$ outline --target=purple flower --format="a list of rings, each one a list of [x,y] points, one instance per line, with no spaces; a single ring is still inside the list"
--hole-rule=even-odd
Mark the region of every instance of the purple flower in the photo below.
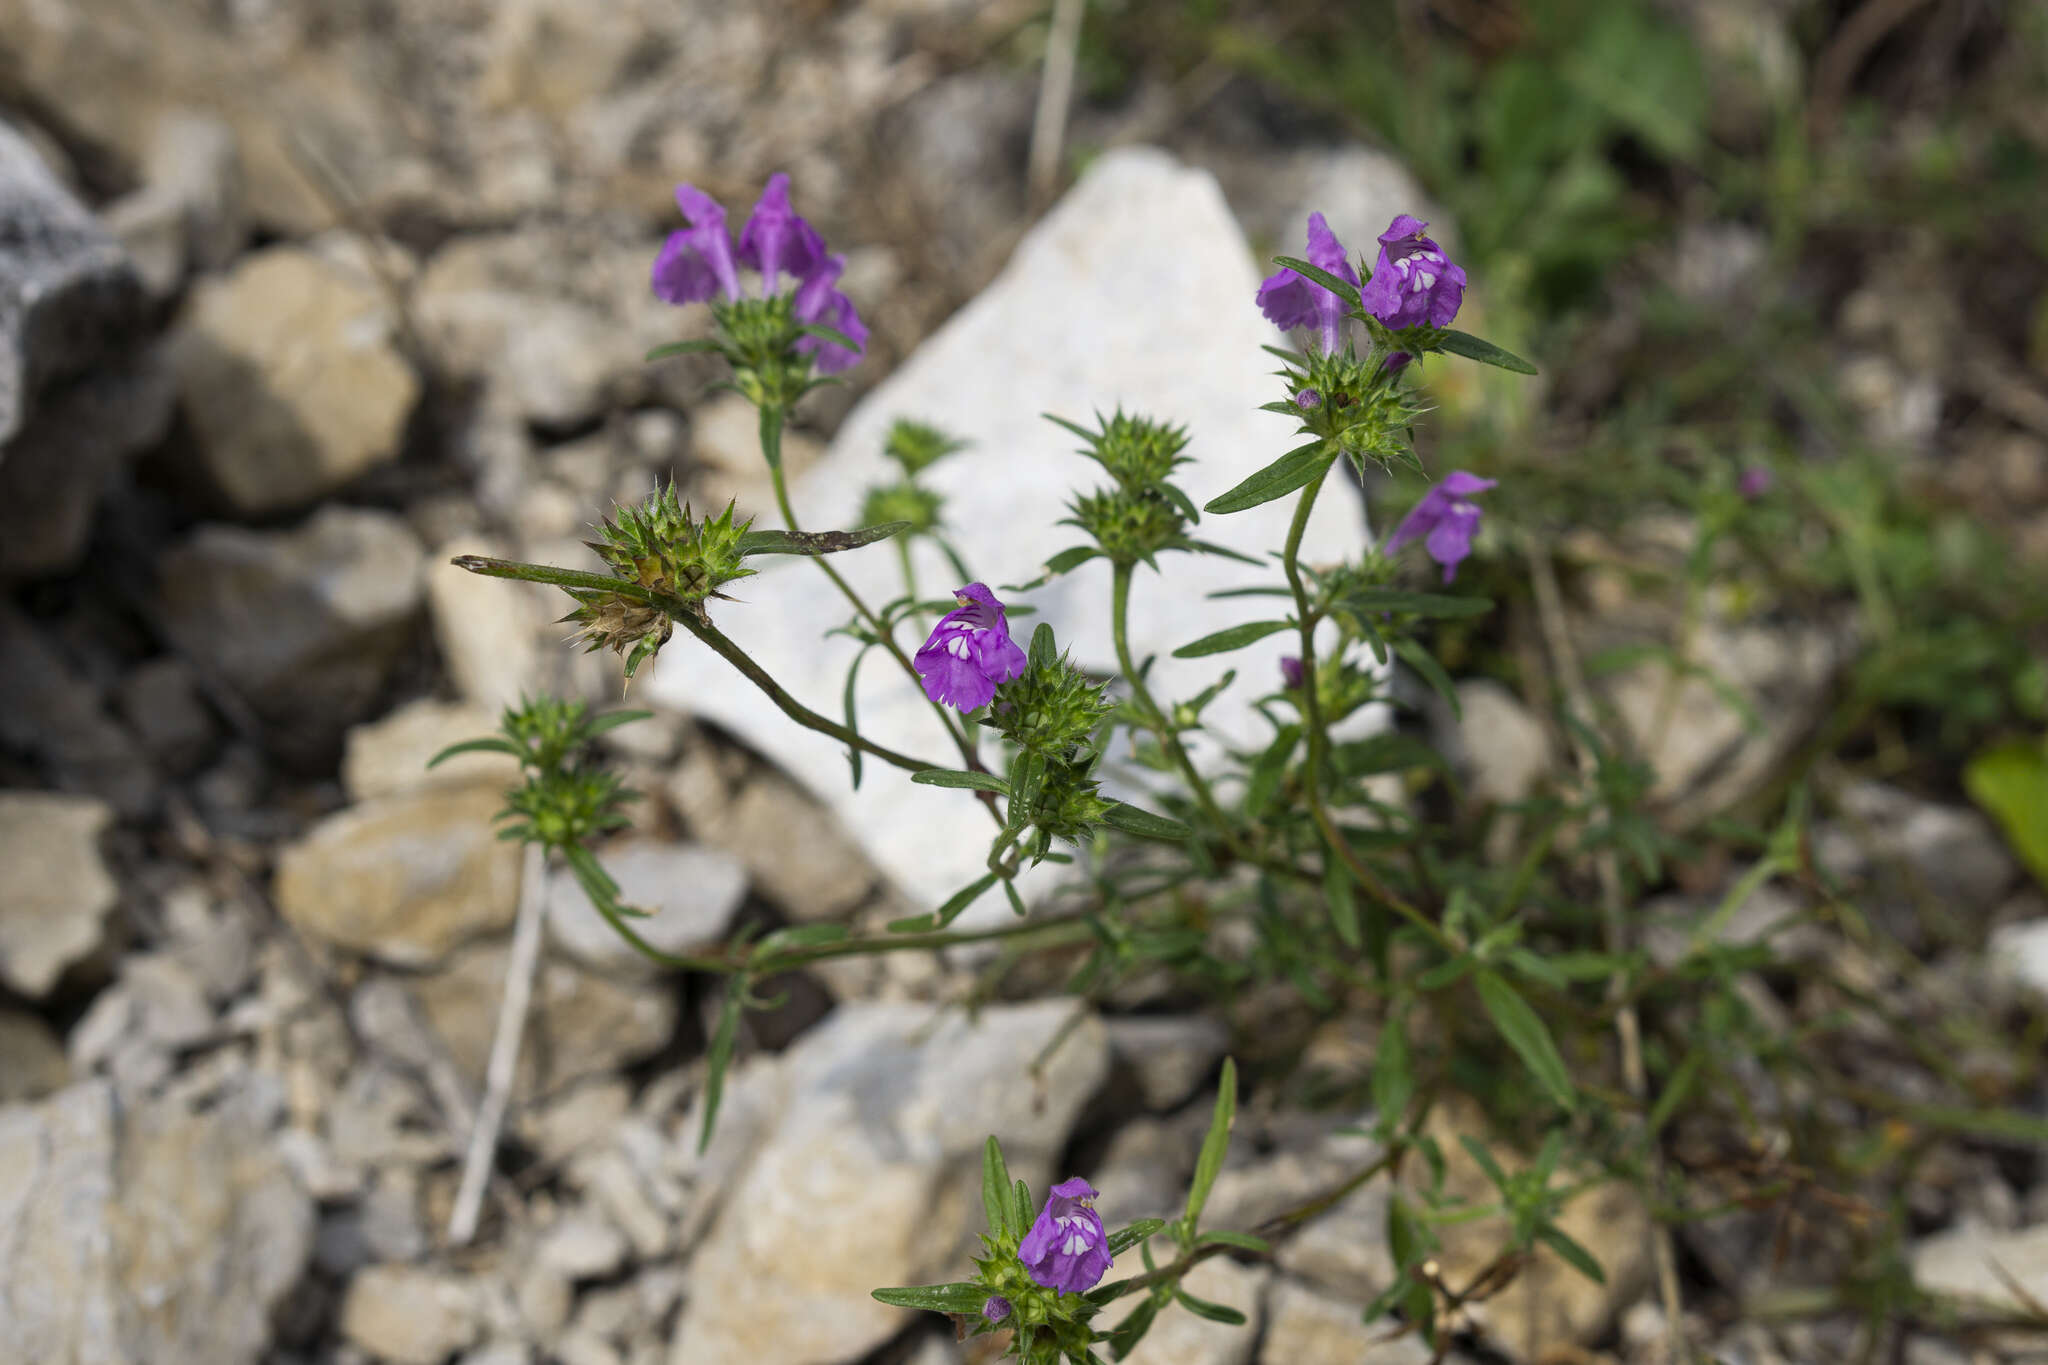
[[[981,1311],[985,1320],[992,1324],[999,1324],[1009,1316],[1012,1310],[1011,1302],[1003,1295],[990,1295],[986,1300]]]
[[[857,344],[853,350],[814,336],[806,336],[797,341],[798,353],[814,355],[817,371],[830,375],[848,369],[859,360],[870,332],[859,317],[852,301],[835,286],[845,264],[843,255],[831,254],[823,257],[799,284],[794,300],[794,315],[801,323],[816,323],[835,328]]]
[[[1018,1248],[1018,1254],[1036,1284],[1062,1292],[1081,1292],[1093,1287],[1107,1271],[1112,1261],[1103,1222],[1092,1206],[1097,1191],[1078,1176],[1053,1187],[1047,1202]]]
[[[1746,500],[1754,501],[1760,498],[1770,490],[1774,483],[1774,475],[1767,466],[1752,466],[1745,469],[1738,478],[1737,488],[1740,495]]]
[[[1391,328],[1401,329],[1426,323],[1439,327],[1448,325],[1459,310],[1467,280],[1465,270],[1450,261],[1439,245],[1423,233],[1427,224],[1405,213],[1396,217],[1385,234],[1380,235],[1381,250],[1373,274],[1360,291],[1363,309]]]
[[[738,300],[740,293],[731,240],[725,225],[725,212],[718,202],[690,184],[677,185],[675,197],[689,227],[670,234],[657,257],[652,273],[652,288],[657,297],[677,305],[707,301],[722,291],[727,300]]]
[[[1320,393],[1313,388],[1304,388],[1295,394],[1293,401],[1301,411],[1312,411],[1320,407],[1323,401]]]
[[[1385,551],[1391,556],[1415,538],[1425,537],[1425,548],[1430,557],[1443,567],[1443,581],[1447,584],[1453,581],[1458,564],[1470,554],[1471,543],[1480,523],[1481,509],[1468,498],[1496,486],[1496,481],[1455,470],[1434,486],[1407,515],[1386,542]]]
[[[825,244],[814,228],[791,208],[788,195],[789,175],[778,172],[769,178],[761,197],[738,238],[738,262],[760,272],[764,297],[775,293],[778,275],[784,273],[802,282],[824,263],[826,256]]]
[[[1397,351],[1388,355],[1382,363],[1381,370],[1389,375],[1397,373],[1411,362],[1412,356],[1406,351]]]
[[[1296,656],[1283,656],[1278,662],[1285,686],[1290,690],[1297,690],[1302,687],[1305,675],[1302,660]]]
[[[1315,329],[1324,352],[1336,351],[1346,313],[1346,303],[1330,290],[1291,269],[1284,268],[1263,281],[1256,297],[1261,313],[1283,330]],[[1313,212],[1308,218],[1306,259],[1312,264],[1355,285],[1360,281],[1343,246],[1329,229],[1322,214]]]
[[[1005,609],[985,584],[974,581],[954,591],[960,607],[942,617],[913,659],[929,699],[969,713],[990,702],[997,684],[1018,678],[1027,663],[1026,655],[1009,637]]]

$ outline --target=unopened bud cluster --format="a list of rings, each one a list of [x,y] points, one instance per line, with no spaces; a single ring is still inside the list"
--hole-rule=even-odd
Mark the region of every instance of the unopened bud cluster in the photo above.
[[[1188,441],[1186,429],[1118,411],[1092,431],[1061,421],[1087,443],[1081,452],[1102,465],[1116,482],[1075,499],[1069,506],[1073,515],[1063,521],[1089,532],[1108,559],[1117,564],[1146,563],[1156,566],[1155,556],[1160,550],[1182,546],[1186,527],[1199,519],[1188,495],[1169,481],[1172,471],[1189,460],[1182,453]]]

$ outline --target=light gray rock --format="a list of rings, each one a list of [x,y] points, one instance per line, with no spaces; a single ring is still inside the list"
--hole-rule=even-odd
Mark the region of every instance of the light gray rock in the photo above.
[[[461,754],[430,768],[426,765],[441,751],[455,744],[498,735],[498,715],[474,704],[444,702],[428,698],[412,702],[375,721],[349,729],[340,770],[344,789],[352,800],[361,801],[406,794],[430,788],[473,787],[507,787],[519,781],[519,763],[508,755],[485,752]]]
[[[1943,917],[1972,917],[1989,914],[2020,873],[2016,862],[1990,820],[1973,808],[1938,804],[1876,781],[1859,781],[1844,788],[1839,795],[1840,818],[1820,825],[1813,835],[1814,858],[1830,875],[1852,882],[1868,881],[1872,899],[1903,911],[1925,899]]]
[[[1920,1289],[1995,1305],[2011,1313],[2023,1308],[1997,1270],[2001,1269],[2037,1300],[2048,1297],[2048,1224],[2039,1224],[2013,1232],[1996,1232],[1982,1226],[1966,1223],[1918,1243],[1910,1254],[1914,1279]]]
[[[1218,1019],[1208,1015],[1179,1016],[1130,1016],[1107,1020],[1113,1060],[1135,1078],[1139,1095],[1145,1107],[1156,1112],[1174,1108],[1191,1096],[1222,1057],[1229,1044],[1228,1028]]]
[[[756,888],[775,901],[790,917],[805,922],[840,918],[865,899],[874,885],[873,868],[828,809],[779,775],[757,774],[735,791],[729,790],[712,759],[699,748],[679,765],[669,785],[669,793],[700,843],[738,857]]]
[[[314,1227],[310,1202],[264,1139],[233,1106],[202,1115],[163,1105],[122,1111],[105,1083],[87,1082],[64,1090],[40,1105],[0,1108],[0,1221],[11,1233],[0,1245],[0,1337],[20,1360],[59,1365],[254,1365],[269,1345],[272,1312],[306,1265]]]
[[[674,1033],[678,1007],[673,990],[663,985],[619,982],[558,959],[544,959],[537,970],[528,1020],[520,1054],[515,1095],[546,1094],[586,1077],[601,1074],[658,1052]],[[424,1017],[471,1085],[481,1087],[506,979],[508,948],[500,942],[485,942],[457,952],[443,970],[415,978],[409,984]]]
[[[1334,1299],[1282,1278],[1273,1282],[1266,1301],[1267,1327],[1258,1359],[1261,1365],[1429,1365],[1434,1356],[1416,1332],[1387,1340],[1399,1326],[1388,1319],[1369,1324],[1360,1320],[1359,1305]]]
[[[762,1365],[854,1358],[889,1338],[910,1319],[868,1296],[876,1285],[920,1283],[956,1270],[964,1242],[983,1220],[973,1181],[988,1134],[1000,1133],[1011,1170],[1040,1190],[1077,1114],[1107,1074],[1107,1036],[1094,1016],[1083,1017],[1031,1078],[1030,1065],[1072,1019],[1075,1003],[1049,1002],[984,1008],[972,1025],[959,1013],[905,1005],[845,1005],[780,1057],[759,1056],[742,1069],[754,1094],[739,1102],[778,1116],[751,1137],[744,1119],[724,1158],[733,1166],[715,1185],[724,1202],[694,1256],[689,1294],[670,1346],[672,1363],[739,1359]]]
[[[225,277],[203,281],[193,290],[176,330],[172,352],[183,406],[205,474],[237,512],[254,515],[306,506],[398,454],[404,428],[420,389],[418,380],[392,340],[395,325],[388,300],[372,284],[310,252],[294,247],[271,247],[246,257]]]
[[[0,1106],[37,1100],[66,1086],[72,1073],[61,1040],[39,1016],[16,1010],[0,1010]]]
[[[346,728],[373,704],[407,639],[421,600],[422,547],[402,520],[390,513],[328,505],[295,530],[274,532],[207,524],[165,553],[160,562],[160,597],[164,622],[189,656],[217,670],[271,730],[272,747],[299,764],[330,763]]]
[[[1262,1328],[1262,1296],[1273,1271],[1264,1266],[1244,1266],[1227,1257],[1216,1257],[1195,1267],[1182,1282],[1188,1294],[1233,1308],[1247,1316],[1243,1326],[1214,1322],[1172,1304],[1158,1315],[1134,1351],[1120,1359],[1130,1365],[1244,1365],[1250,1361]],[[1134,1247],[1121,1256],[1104,1277],[1106,1281],[1147,1273],[1142,1258]],[[1144,1296],[1133,1295],[1113,1303],[1096,1325],[1106,1330],[1121,1322]],[[1155,1244],[1155,1264],[1165,1245]]]
[[[166,952],[125,956],[117,983],[102,992],[72,1031],[69,1042],[70,1061],[78,1073],[104,1072],[112,1077],[117,1098],[125,1103],[137,1102],[158,1088],[174,1071],[179,1051],[210,1036],[216,1024],[200,980]]]
[[[188,268],[215,269],[225,264],[239,249],[245,235],[238,157],[233,130],[220,118],[193,109],[169,112],[152,130],[142,170],[142,186],[106,209],[107,223],[129,251],[153,295],[167,298],[182,284]]]
[[[524,419],[549,427],[567,427],[596,414],[609,398],[629,399],[655,382],[644,359],[646,351],[705,323],[653,299],[646,278],[657,244],[640,238],[609,235],[586,226],[559,225],[454,238],[428,261],[412,301],[422,336],[441,372],[482,381],[503,396]]]
[[[522,694],[535,690],[542,675],[536,637],[543,624],[564,612],[549,613],[526,584],[483,577],[455,567],[449,561],[460,555],[507,557],[510,547],[484,538],[466,536],[437,546],[429,561],[426,584],[436,642],[454,685],[467,701],[494,713],[518,704]]]
[[[1994,930],[1986,949],[1991,973],[1995,978],[2007,981],[2043,1000],[2048,1002],[2048,918],[2037,918],[2003,925]]]
[[[343,1338],[376,1356],[399,1365],[441,1365],[449,1356],[474,1344],[480,1335],[479,1308],[473,1286],[458,1277],[422,1268],[400,1265],[376,1265],[355,1274],[340,1307],[338,1325]]]
[[[0,866],[10,870],[0,882],[0,982],[34,1000],[47,995],[70,965],[94,954],[103,944],[107,917],[117,903],[118,889],[103,860],[98,841],[113,819],[111,808],[93,798],[41,792],[0,792]]]
[[[1073,437],[1043,419],[1045,411],[1083,420],[1118,407],[1189,425],[1193,440],[1180,481],[1199,505],[1290,448],[1292,426],[1257,406],[1274,398],[1261,345],[1278,339],[1251,302],[1261,277],[1213,179],[1150,149],[1108,152],[1022,243],[1005,272],[850,413],[823,462],[792,493],[808,527],[854,525],[867,486],[889,477],[881,439],[892,419],[910,414],[977,442],[974,450],[937,465],[928,476],[974,555],[973,570],[991,585],[1026,581],[1077,536],[1058,526],[1071,491],[1097,483],[1093,465],[1072,453]],[[758,691],[687,643],[667,650],[649,685],[657,698],[726,726],[819,794],[914,906],[930,908],[982,873],[989,836],[986,814],[956,792],[915,786],[900,772],[871,761],[860,791],[852,792],[838,743],[792,726]],[[747,582],[747,605],[720,609],[719,624],[799,698],[828,709],[839,694],[852,649],[820,632],[848,615],[844,602],[813,565],[773,566]],[[1248,582],[1252,570],[1216,557],[1176,556],[1166,577],[1141,573],[1132,599],[1133,651],[1159,654],[1152,689],[1167,699],[1192,695],[1223,672],[1210,661],[1164,657],[1194,637],[1249,618],[1240,603],[1208,601],[1207,592]],[[919,688],[879,659],[862,669],[857,697],[862,730],[878,742],[943,763],[951,758]],[[1032,603],[1083,665],[1113,673],[1106,569],[1096,563],[1016,600]],[[1231,657],[1242,679],[1204,714],[1229,741],[1248,745],[1264,727],[1248,704],[1276,674],[1285,643],[1275,636]],[[1354,553],[1365,531],[1356,498],[1337,489],[1320,501],[1304,547],[1310,561]],[[1278,502],[1229,518],[1205,518],[1197,534],[1257,554],[1282,541],[1291,508]],[[871,601],[900,593],[893,555],[848,554],[837,565]],[[952,569],[919,546],[917,570],[926,589],[954,587]],[[1214,762],[1215,747],[1197,742],[1197,761]]]
[[[1352,1192],[1331,1209],[1310,1221],[1282,1246],[1277,1259],[1281,1268],[1345,1302],[1362,1305],[1371,1301],[1392,1284],[1399,1273],[1386,1240],[1390,1185],[1383,1175]]]
[[[574,1281],[611,1275],[626,1263],[631,1248],[622,1234],[604,1218],[588,1212],[576,1212],[567,1216],[544,1233],[536,1250],[537,1262]]]
[[[652,913],[631,921],[632,930],[658,951],[678,955],[720,941],[746,893],[747,875],[744,866],[731,854],[715,848],[636,841],[601,850],[600,861],[619,887],[622,903]],[[659,969],[624,940],[591,905],[571,870],[556,867],[549,874],[547,927],[553,941],[585,964],[609,974],[644,974]]]
[[[522,861],[518,846],[496,839],[492,819],[503,806],[503,791],[489,786],[427,791],[363,803],[326,818],[280,854],[274,888],[279,911],[296,929],[343,948],[403,967],[433,966],[468,939],[509,927],[516,911]]]

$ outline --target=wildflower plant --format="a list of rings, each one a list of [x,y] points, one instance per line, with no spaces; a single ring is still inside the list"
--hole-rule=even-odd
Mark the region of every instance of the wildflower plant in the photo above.
[[[709,1138],[740,1023],[764,980],[827,957],[1001,942],[988,991],[1017,963],[1038,962],[1090,999],[1158,971],[1224,1004],[1278,984],[1321,1015],[1364,1003],[1376,1043],[1358,1126],[1378,1155],[1329,1189],[1249,1230],[1205,1229],[1201,1221],[1237,1112],[1236,1062],[1229,1060],[1180,1218],[1122,1223],[1079,1172],[1039,1200],[1007,1171],[997,1134],[986,1145],[982,1194],[988,1225],[971,1279],[875,1291],[884,1302],[951,1314],[963,1334],[1004,1336],[1010,1356],[1038,1365],[1122,1357],[1170,1309],[1235,1322],[1243,1315],[1187,1293],[1186,1273],[1211,1255],[1265,1257],[1280,1235],[1380,1174],[1399,1175],[1385,1230],[1396,1278],[1361,1314],[1441,1345],[1449,1325],[1516,1278],[1539,1249],[1591,1279],[1604,1270],[1557,1222],[1570,1199],[1611,1179],[1632,1182],[1663,1215],[1674,1207],[1659,1132],[1762,1043],[1729,980],[1737,959],[1708,935],[1656,972],[1628,942],[1620,907],[1659,879],[1681,846],[1646,810],[1650,774],[1634,754],[1600,735],[1581,696],[1562,709],[1579,776],[1510,811],[1525,831],[1509,859],[1473,857],[1503,812],[1470,807],[1444,758],[1407,728],[1339,732],[1347,717],[1461,704],[1452,676],[1494,604],[1477,590],[1529,580],[1546,623],[1557,613],[1549,560],[1518,537],[1516,482],[1481,458],[1431,479],[1415,449],[1422,373],[1446,356],[1533,375],[1523,359],[1454,327],[1468,275],[1419,218],[1395,217],[1370,260],[1351,254],[1319,214],[1309,218],[1304,258],[1287,256],[1246,302],[1290,334],[1266,408],[1295,422],[1294,447],[1218,489],[1190,490],[1188,430],[1163,413],[1053,417],[1101,473],[1068,504],[1075,540],[1028,583],[992,586],[947,536],[944,499],[923,480],[938,460],[981,458],[948,433],[902,418],[884,440],[898,473],[868,492],[861,528],[806,532],[787,492],[779,441],[793,404],[859,359],[867,334],[831,253],[775,177],[735,239],[719,204],[687,185],[676,196],[686,223],[663,246],[651,276],[662,299],[711,308],[713,336],[651,353],[715,352],[759,416],[760,445],[784,531],[756,531],[745,507],[700,517],[666,488],[604,520],[590,544],[600,571],[462,557],[462,568],[562,587],[579,643],[619,653],[627,678],[681,631],[759,688],[791,721],[844,745],[854,786],[875,761],[984,806],[991,823],[985,870],[936,908],[861,936],[840,923],[796,926],[692,956],[661,955],[638,938],[589,842],[618,823],[623,796],[574,755],[600,725],[545,701],[518,709],[488,746],[518,755],[529,775],[507,812],[512,831],[569,862],[601,911],[645,955],[728,982],[705,1057],[702,1140]],[[824,631],[855,642],[836,719],[792,695],[718,627],[733,585],[765,554],[808,556],[844,595],[849,616]],[[1131,584],[1186,554],[1227,557],[1243,566],[1245,619],[1178,646],[1176,659],[1218,658],[1277,634],[1289,648],[1273,676],[1227,670],[1191,696],[1160,696],[1128,637]],[[1331,475],[1392,475],[1410,509],[1384,541],[1331,564],[1303,561],[1304,528]],[[1464,1090],[1535,1159],[1509,1162],[1471,1133],[1458,1140],[1494,1194],[1454,1198],[1430,1116],[1441,1099]],[[853,685],[862,666],[892,667],[931,711],[931,743],[912,755],[862,734]],[[1034,590],[1075,574],[1096,577],[1111,598],[1108,641],[1060,640],[1054,622],[1026,625]],[[1286,539],[1257,560],[1201,539],[1203,523],[1284,498],[1294,507]],[[1436,1252],[1440,1230],[1491,1213],[1506,1219],[1499,1254],[1468,1280],[1448,1280]],[[831,557],[895,541],[902,591],[871,602],[837,573]],[[1792,802],[1779,825],[1752,830],[1765,877],[1800,868],[1805,809]],[[1204,712],[1230,689],[1249,696],[1267,731],[1250,745],[1213,733]],[[904,545],[914,536],[938,547],[956,577],[938,595],[918,583]],[[1021,869],[1044,861],[1074,867],[1062,889],[1030,906],[1015,883]],[[990,930],[954,927],[966,908],[999,887],[1016,918]],[[1146,770],[1143,806],[1105,793],[1112,763]],[[1768,481],[1721,488],[1736,528],[1750,499],[1777,514]],[[1675,1323],[1668,1229],[1655,1223],[1661,1291]],[[1221,766],[1197,767],[1189,750],[1198,737],[1227,754]],[[1652,1035],[1638,1011],[1668,1005],[1675,1024]],[[1692,1029],[1697,990],[1710,991],[1712,1028]],[[1110,1259],[1135,1249],[1143,1270],[1111,1279]],[[1115,658],[1113,677],[1083,669],[1075,655]]]

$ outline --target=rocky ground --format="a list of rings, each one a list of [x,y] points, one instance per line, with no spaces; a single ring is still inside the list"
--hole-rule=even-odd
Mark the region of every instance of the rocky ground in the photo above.
[[[489,755],[423,768],[441,746],[484,733],[523,688],[611,701],[615,666],[561,649],[548,594],[459,574],[448,557],[478,551],[571,563],[585,522],[670,476],[700,501],[761,494],[748,414],[689,364],[647,368],[640,356],[703,321],[654,302],[644,281],[683,179],[744,205],[770,170],[790,171],[804,211],[851,256],[846,280],[877,334],[851,389],[820,395],[789,447],[793,467],[818,464],[848,407],[996,274],[1032,220],[1022,170],[1036,81],[1012,43],[1029,6],[890,0],[853,6],[431,0],[0,0],[0,954],[0,1361],[215,1365],[963,1362],[983,1357],[867,1297],[873,1286],[953,1277],[969,1235],[981,1142],[993,1130],[1035,1188],[1084,1160],[1116,1222],[1167,1211],[1186,1184],[1230,1031],[1210,1015],[1010,999],[963,1018],[970,966],[903,953],[822,967],[748,1024],[715,1141],[696,1151],[708,984],[642,969],[564,878],[538,876],[491,828],[508,771]],[[658,946],[682,951],[747,924],[894,919],[904,894],[805,783],[677,704],[607,741],[645,802],[607,860]],[[1166,1365],[1425,1361],[1427,1350],[1356,1321],[1389,1276],[1380,1183],[1305,1226],[1269,1264],[1208,1261],[1188,1287],[1253,1314],[1252,1330],[1165,1318],[1133,1360]],[[1314,205],[1357,228],[1410,181],[1364,146],[1278,137],[1248,103],[1160,89],[1080,126],[1088,145],[1157,140],[1218,179],[1246,238],[1280,243]],[[1712,623],[1694,640],[1770,719],[1760,733],[1662,690],[1649,672],[1612,682],[1669,790],[1713,808],[1775,766],[1823,702],[1847,643],[1823,633]],[[1841,873],[1993,916],[2000,990],[2048,992],[2048,911],[1978,814],[1865,782],[1819,842]],[[1523,1360],[1647,1359],[1663,1333],[1643,1262],[1643,1207],[1623,1195],[1576,1204],[1564,1225],[1609,1267],[1605,1289],[1544,1265],[1492,1305],[1487,1348]],[[2048,1170],[1975,1160],[1926,1211],[1914,1266],[1949,1290],[2003,1297],[1986,1253],[2023,1284],[2048,1285]],[[451,1249],[445,1235],[522,893],[547,896],[551,928],[501,1160],[475,1245]],[[1356,1116],[1249,1110],[1209,1222],[1247,1227],[1361,1163]],[[1514,800],[1557,760],[1546,728],[1504,687],[1465,689],[1465,770],[1478,791]],[[1942,396],[1877,310],[1858,342],[1869,418],[1923,441]],[[1732,1363],[1830,1358],[1850,1329],[1702,1318],[1693,1328]],[[1773,1229],[1738,1219],[1687,1231],[1690,1277],[1741,1288]],[[1578,610],[1626,635],[1626,585],[1590,575]],[[1718,897],[1719,882],[1652,907],[1681,936]],[[1737,232],[1685,257],[1739,271],[1760,247]],[[1333,1025],[1305,1042],[1312,1057],[1355,1067],[1360,1041]],[[1984,1360],[1918,1335],[1894,1343],[1912,1365]],[[2002,478],[2044,478],[2041,442],[2019,435]],[[1729,932],[1776,918],[1759,894]]]

